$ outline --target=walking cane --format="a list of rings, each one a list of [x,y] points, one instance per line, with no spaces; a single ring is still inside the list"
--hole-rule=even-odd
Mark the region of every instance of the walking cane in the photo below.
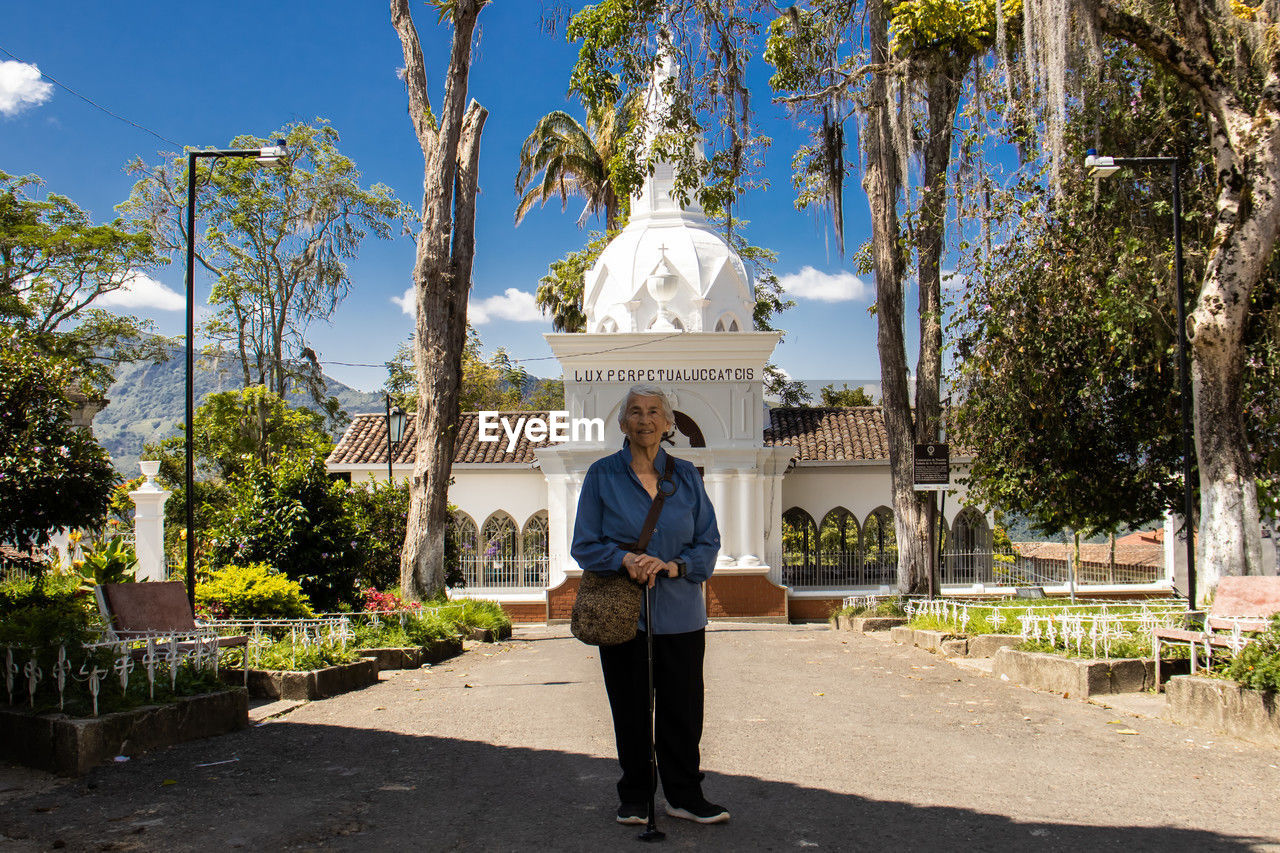
[[[656,750],[654,736],[654,713],[655,709],[653,664],[654,659],[653,648],[653,627],[650,615],[650,587],[646,584],[644,588],[644,608],[646,635],[648,674],[648,710],[647,719],[649,732],[650,760],[650,779],[648,803],[648,821],[645,830],[637,836],[638,840],[649,842],[659,841],[665,838],[665,833],[657,829],[656,818],[655,795],[657,781]]]

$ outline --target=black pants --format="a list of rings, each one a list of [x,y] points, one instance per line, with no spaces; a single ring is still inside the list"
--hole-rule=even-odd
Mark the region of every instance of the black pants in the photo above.
[[[666,801],[680,805],[697,802],[702,799],[699,744],[703,725],[705,629],[692,632],[654,635],[655,738],[659,772]],[[646,636],[642,631],[634,639],[620,645],[600,647],[600,657],[614,725],[616,744],[623,775],[616,786],[620,801],[630,803],[646,802],[651,792],[648,732],[648,682]]]

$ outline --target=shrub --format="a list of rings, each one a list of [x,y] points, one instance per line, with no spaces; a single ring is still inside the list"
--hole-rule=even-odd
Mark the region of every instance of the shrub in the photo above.
[[[475,599],[457,599],[441,606],[438,612],[454,623],[465,628],[477,628],[497,631],[511,626],[511,619],[497,602]]]
[[[358,624],[353,627],[356,646],[360,648],[376,648],[425,646],[434,641],[456,637],[458,633],[457,625],[451,617],[438,610],[429,610],[424,612],[406,614],[401,618],[383,618],[376,623],[368,622]]]
[[[135,549],[126,543],[123,538],[116,536],[104,542],[98,542],[83,552],[82,560],[76,561],[75,567],[80,573],[86,587],[100,584],[130,582],[134,581],[138,560]]]
[[[400,557],[405,538],[410,496],[408,483],[390,484],[375,481],[353,486],[348,493],[347,502],[359,534],[362,553],[361,584],[384,589],[400,583]]]
[[[1274,616],[1268,629],[1244,647],[1232,660],[1226,670],[1227,676],[1244,686],[1254,689],[1268,691],[1280,691],[1280,614]]]
[[[375,588],[371,587],[363,590],[363,611],[368,612],[375,612],[398,611],[418,609],[422,607],[421,602],[411,602],[403,600],[398,593],[398,588],[394,588],[385,592],[381,592]]]
[[[346,484],[329,479],[321,456],[296,456],[282,458],[276,467],[256,471],[231,483],[231,499],[210,537],[210,558],[215,566],[264,561],[300,584],[314,606],[329,612],[355,600],[360,548],[358,532],[346,504]]]
[[[83,595],[78,589],[78,577],[47,576],[36,580],[16,580],[0,585],[0,644],[31,648],[41,647],[54,648],[60,645],[75,647],[89,641],[96,630],[97,609],[91,597]]]
[[[197,610],[215,617],[249,619],[306,618],[314,615],[308,601],[299,583],[290,579],[263,563],[252,563],[244,565],[229,565],[212,573],[207,580],[196,586]]]
[[[251,666],[259,669],[293,671],[306,671],[358,661],[359,656],[350,644],[345,647],[335,642],[307,643],[295,643],[291,638],[284,638],[266,645],[259,646],[250,651]],[[227,665],[237,667],[240,661],[238,654],[227,655]]]

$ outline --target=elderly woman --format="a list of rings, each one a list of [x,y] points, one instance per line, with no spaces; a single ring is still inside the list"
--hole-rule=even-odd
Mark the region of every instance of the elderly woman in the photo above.
[[[654,739],[667,814],[701,823],[721,823],[730,819],[727,809],[707,801],[702,792],[699,747],[703,722],[703,668],[706,614],[702,583],[711,577],[720,543],[715,514],[696,468],[687,461],[675,460],[672,485],[662,484],[666,498],[645,554],[626,550],[637,540],[669,458],[660,445],[674,434],[674,415],[665,394],[656,386],[638,385],[630,389],[618,414],[619,425],[626,437],[622,450],[592,464],[582,484],[571,553],[584,572],[623,573],[650,587],[651,617],[647,624],[642,611],[638,635],[627,643],[599,648],[603,675],[612,713],[618,756],[623,773],[616,787],[620,800],[617,821],[624,824],[646,824],[649,799],[654,790],[650,774],[646,632],[653,632],[655,704]]]

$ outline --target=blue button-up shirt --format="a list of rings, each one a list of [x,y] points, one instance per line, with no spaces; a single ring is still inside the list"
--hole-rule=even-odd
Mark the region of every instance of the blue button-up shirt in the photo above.
[[[673,476],[677,488],[665,501],[646,552],[667,562],[680,558],[686,562],[686,577],[673,579],[662,573],[650,595],[655,635],[681,633],[702,629],[707,621],[702,583],[711,577],[721,542],[713,507],[694,464],[677,459]],[[621,546],[637,542],[652,500],[631,467],[632,455],[629,445],[620,451],[593,463],[586,474],[579,499],[571,555],[584,571],[627,573],[621,563],[626,552]],[[667,453],[659,447],[654,465],[660,477],[666,466]],[[643,612],[639,624],[641,630],[647,629]]]

